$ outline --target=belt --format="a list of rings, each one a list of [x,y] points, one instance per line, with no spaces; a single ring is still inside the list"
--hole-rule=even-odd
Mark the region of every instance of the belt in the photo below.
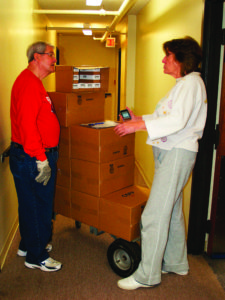
[[[17,143],[13,142],[12,141],[11,145],[16,148],[22,149],[23,151],[23,146]]]
[[[58,151],[58,146],[50,148],[45,148],[45,152],[49,152],[50,153]]]
[[[45,152],[51,153],[57,151],[58,151],[58,146],[50,148],[45,148]],[[20,144],[13,142],[12,141],[12,146],[14,146],[16,148],[22,149],[23,151],[23,146]]]

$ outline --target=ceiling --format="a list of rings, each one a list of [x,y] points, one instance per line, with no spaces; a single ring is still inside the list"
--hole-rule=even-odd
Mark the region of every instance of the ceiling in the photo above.
[[[137,15],[138,13],[150,0],[103,0],[101,7],[86,6],[86,0],[38,0],[39,8],[34,10],[34,14],[45,14],[49,20],[51,25],[47,25],[47,30],[55,30],[60,33],[71,33],[79,35],[82,34],[82,29],[85,24],[90,24],[84,26],[90,26],[92,29],[94,37],[104,40],[108,36],[112,34],[112,36],[118,34],[119,25],[127,15]]]

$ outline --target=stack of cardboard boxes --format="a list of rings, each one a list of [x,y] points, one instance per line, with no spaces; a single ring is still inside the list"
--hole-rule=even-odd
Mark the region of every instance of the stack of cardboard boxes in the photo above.
[[[56,89],[62,92],[66,92],[95,91],[93,92],[103,90],[107,92],[108,88],[109,72],[109,68],[101,67],[95,67],[97,68],[89,67],[85,67],[63,66],[56,66]]]
[[[58,66],[58,71],[56,70],[56,92],[49,93],[54,105],[61,127],[61,131],[56,189],[54,208],[55,212],[107,232],[111,234],[130,241],[138,237],[140,233],[139,228],[140,216],[149,194],[149,189],[136,186],[134,186],[134,143],[135,135],[131,134],[123,137],[116,135],[113,127],[96,129],[91,126],[85,126],[79,125],[85,123],[100,122],[104,120],[104,108],[105,92],[107,92],[108,80],[107,76],[98,78],[101,87],[97,90],[93,92],[93,88],[80,91],[70,88],[73,86],[75,78],[79,81],[80,77],[76,78],[71,70],[78,69],[72,67]],[[58,74],[59,72],[61,80],[57,82]],[[65,88],[69,80],[70,84]],[[89,69],[87,73],[91,73]]]

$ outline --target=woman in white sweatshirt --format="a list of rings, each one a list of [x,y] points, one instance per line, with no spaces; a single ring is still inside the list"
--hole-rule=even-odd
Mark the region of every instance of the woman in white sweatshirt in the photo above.
[[[137,270],[130,276],[118,281],[118,286],[123,289],[131,290],[143,287],[152,287],[161,283],[161,273],[175,273],[179,275],[187,275],[189,268],[187,257],[184,220],[182,208],[182,191],[193,169],[198,151],[198,141],[202,136],[205,124],[207,112],[207,103],[205,85],[200,75],[197,71],[201,58],[201,48],[195,40],[189,37],[175,39],[164,43],[163,48],[166,54],[163,60],[164,66],[164,73],[173,76],[176,80],[176,84],[170,91],[158,104],[154,113],[149,115],[137,116],[129,109],[132,119],[115,126],[115,132],[121,136],[141,130],[148,132],[147,144],[151,145],[153,149],[155,168],[154,178],[149,199],[142,214],[141,221],[142,226],[141,233],[141,240],[142,258]]]

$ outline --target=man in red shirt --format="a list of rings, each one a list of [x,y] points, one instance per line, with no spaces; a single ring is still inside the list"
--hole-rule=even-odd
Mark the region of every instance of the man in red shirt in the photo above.
[[[56,60],[53,46],[44,42],[36,42],[27,49],[28,66],[17,78],[14,83],[11,94],[11,130],[12,134],[10,152],[10,168],[13,175],[18,198],[19,208],[19,224],[21,240],[17,254],[20,256],[26,256],[25,266],[32,269],[38,268],[44,271],[56,271],[61,269],[62,264],[49,257],[48,253],[51,249],[51,245],[48,244],[51,234],[51,223],[55,183],[57,169],[56,164],[58,157],[58,147],[60,131],[59,123],[54,111],[52,103],[42,83],[42,79],[54,72]]]

